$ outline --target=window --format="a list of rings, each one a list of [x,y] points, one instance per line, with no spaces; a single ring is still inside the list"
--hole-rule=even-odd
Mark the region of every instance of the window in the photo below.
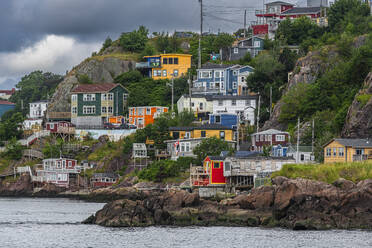
[[[123,100],[126,101],[127,101],[128,98],[128,94],[123,94]]]
[[[241,77],[241,82],[245,82],[245,77],[243,77],[245,76]]]
[[[160,76],[161,76],[161,70],[157,70],[157,75]]]
[[[83,114],[95,114],[95,106],[83,106]]]
[[[61,168],[61,161],[58,161],[57,164],[57,168]]]
[[[285,141],[285,135],[276,135],[275,138],[276,141]]]
[[[107,108],[106,107],[102,107],[101,110],[102,113],[106,113],[107,112]]]
[[[215,116],[215,123],[219,123],[217,124],[221,123],[221,116]]]
[[[77,114],[77,107],[72,107],[72,114]]]
[[[193,103],[192,101],[191,106],[194,107],[194,102]]]
[[[174,58],[174,64],[178,64],[178,58]]]
[[[168,59],[167,58],[163,58],[163,64],[168,64]]]
[[[179,73],[178,75],[178,70],[176,68],[173,72],[173,76],[176,77],[178,77]]]
[[[167,70],[163,70],[163,77],[166,77],[167,75]]]
[[[77,100],[77,95],[75,94],[74,93],[71,97],[71,101],[74,102],[78,101]]]
[[[238,71],[236,70],[234,70],[233,73],[234,76],[238,75]]]
[[[339,154],[339,156],[343,157],[344,155],[344,148],[340,147],[342,148],[338,148]]]
[[[182,152],[189,152],[191,151],[190,147],[190,143],[188,142],[182,142],[180,143],[181,151]]]
[[[156,77],[157,77],[157,70],[153,70],[153,76]]]
[[[143,115],[144,114],[143,111],[144,113],[143,109],[144,108],[139,108],[137,109],[138,115]]]
[[[226,171],[230,171],[231,166],[230,162],[225,162],[224,169]]]
[[[206,137],[206,131],[201,131],[201,137]]]
[[[225,137],[225,131],[220,131],[220,139],[223,139],[224,141]]]
[[[50,123],[52,124],[49,124],[50,129],[54,129],[54,123]]]
[[[108,108],[108,113],[113,113],[113,108],[114,107],[110,106]]]
[[[199,109],[202,110],[203,110],[203,103],[201,101],[199,104]]]
[[[221,72],[219,71],[215,71],[214,75],[215,73],[214,77],[216,78],[220,78]]]
[[[151,115],[151,108],[146,108],[146,115]]]
[[[83,101],[95,101],[95,94],[84,94],[83,97]]]
[[[212,76],[212,72],[210,71],[201,71],[200,73],[200,77],[203,78],[211,78]]]
[[[237,89],[237,82],[233,82],[232,88],[235,89]]]
[[[364,153],[364,149],[356,149],[356,155],[363,155]]]
[[[337,148],[333,148],[333,156],[337,156]]]
[[[213,165],[214,170],[215,169],[219,169],[220,167],[220,162],[214,162]]]
[[[260,41],[254,41],[254,47],[258,48],[259,46],[260,48]]]
[[[263,138],[264,140],[264,135],[260,135],[260,141],[264,141]]]
[[[191,137],[191,136],[190,132],[185,132],[185,139],[187,139]]]
[[[173,64],[173,58],[168,58],[168,64]]]
[[[234,48],[234,54],[238,54],[239,53],[239,49],[238,48]]]
[[[236,100],[235,99],[231,101],[231,105],[234,106],[236,106]]]
[[[72,167],[72,161],[68,161],[68,167]]]
[[[111,101],[113,100],[113,93],[108,93],[108,100]]]
[[[223,106],[223,100],[218,100],[218,106]]]
[[[62,167],[65,168],[66,166],[66,161],[64,159],[62,162]]]
[[[250,100],[246,100],[245,102],[245,106],[250,106]]]

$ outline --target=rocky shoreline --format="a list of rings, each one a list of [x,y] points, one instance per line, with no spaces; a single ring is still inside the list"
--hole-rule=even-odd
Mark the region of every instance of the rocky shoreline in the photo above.
[[[131,186],[126,187],[106,188],[98,189],[91,192],[71,191],[64,191],[53,185],[46,185],[37,191],[32,188],[29,176],[23,175],[20,179],[12,183],[0,184],[0,196],[15,197],[62,197],[90,201],[107,203],[103,208],[82,223],[89,224],[95,224],[110,227],[140,227],[158,225],[187,226],[193,225],[200,226],[247,226],[282,227],[297,230],[352,229],[367,229],[372,230],[372,179],[367,179],[356,184],[342,178],[332,184],[304,179],[288,179],[284,177],[277,177],[272,180],[272,186],[265,186],[253,189],[250,193],[238,195],[234,198],[220,199],[206,199],[200,198],[197,192],[189,193],[183,190],[173,190],[165,191],[158,189],[148,190]]]
[[[322,182],[303,179],[289,179],[282,177],[272,179],[273,186],[264,186],[253,190],[248,194],[240,195],[231,199],[225,199],[220,201],[201,199],[197,193],[189,193],[185,191],[172,191],[161,193],[143,192],[137,192],[130,189],[117,189],[110,192],[96,192],[96,197],[100,195],[111,196],[114,200],[106,205],[93,216],[83,222],[87,224],[96,224],[109,227],[139,227],[157,225],[187,226],[191,225],[204,226],[251,226],[282,227],[297,230],[351,229],[367,229],[372,230],[372,179],[362,181],[357,184],[343,179],[337,180],[333,185]]]

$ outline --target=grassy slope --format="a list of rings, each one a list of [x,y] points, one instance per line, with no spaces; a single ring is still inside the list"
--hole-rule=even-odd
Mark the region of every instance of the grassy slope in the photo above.
[[[300,164],[292,164],[284,165],[280,171],[273,173],[272,177],[283,176],[289,178],[302,178],[332,183],[338,179],[343,178],[354,182],[355,183],[367,179],[372,178],[372,162],[356,162],[352,163],[345,163],[323,164],[310,164],[306,165]]]

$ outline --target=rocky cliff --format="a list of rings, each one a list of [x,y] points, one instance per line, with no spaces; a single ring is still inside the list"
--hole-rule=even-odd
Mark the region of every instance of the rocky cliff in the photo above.
[[[78,83],[78,79],[79,75],[87,75],[94,83],[113,82],[115,77],[123,73],[135,68],[135,61],[129,60],[124,60],[118,57],[108,55],[103,56],[98,56],[87,59],[80,64],[74,68],[67,74],[62,82],[58,86],[52,98],[48,107],[48,112],[70,112],[70,108],[69,95],[71,91]]]
[[[342,136],[346,137],[357,138],[367,138],[371,137],[372,133],[372,72],[370,72],[366,78],[363,87],[355,97],[353,102],[348,111],[345,124],[342,132]]]
[[[226,199],[219,202],[199,198],[198,193],[188,193],[184,191],[169,192],[154,194],[150,192],[139,194],[128,190],[121,194],[122,198],[113,201],[105,205],[103,209],[97,212],[95,216],[88,218],[84,223],[106,226],[119,227],[161,225],[198,225],[251,226],[279,226],[298,230],[307,229],[321,229],[338,228],[342,229],[357,228],[372,229],[372,179],[362,181],[357,184],[340,178],[332,185],[322,182],[300,179],[289,179],[282,177],[278,177],[273,180],[273,186],[265,186],[254,189],[247,195],[240,195],[232,199]]]

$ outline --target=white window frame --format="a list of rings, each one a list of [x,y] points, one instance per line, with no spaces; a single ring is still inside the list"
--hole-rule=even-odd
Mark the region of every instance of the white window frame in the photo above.
[[[83,106],[83,114],[95,114],[96,112],[95,106]]]
[[[178,77],[179,76],[179,72],[178,69],[174,69],[173,71],[173,75],[174,77]]]
[[[238,71],[237,70],[233,70],[233,76],[237,76],[238,75]]]
[[[239,48],[235,47],[234,50],[234,54],[238,54],[239,52]]]
[[[345,148],[341,147],[339,148],[338,149],[338,156],[343,157],[344,155],[344,149]]]
[[[163,77],[167,77],[167,70],[163,69],[165,70],[162,70],[162,75]]]
[[[254,46],[255,48],[259,48],[260,46],[260,41],[254,41]]]
[[[331,157],[332,151],[332,149],[330,148],[326,148],[326,157]]]
[[[74,114],[77,114],[77,107],[72,107],[71,111],[73,115]]]
[[[77,94],[73,94],[72,96],[71,94],[71,100],[72,102],[76,102],[77,100]]]
[[[235,89],[237,89],[237,82],[233,82],[232,88]]]
[[[96,99],[96,94],[83,94],[83,101],[95,101]]]
[[[109,101],[113,101],[114,97],[114,94],[113,93],[109,93],[107,94],[107,98]]]
[[[212,71],[200,71],[200,78],[211,78],[212,76]],[[206,75],[207,74],[209,75]]]
[[[109,106],[107,110],[109,114],[110,113],[113,113],[113,107],[111,106]]]
[[[101,112],[102,113],[107,113],[107,107],[103,106],[102,105]]]
[[[285,141],[285,135],[276,135],[275,138],[276,141],[283,142]]]

